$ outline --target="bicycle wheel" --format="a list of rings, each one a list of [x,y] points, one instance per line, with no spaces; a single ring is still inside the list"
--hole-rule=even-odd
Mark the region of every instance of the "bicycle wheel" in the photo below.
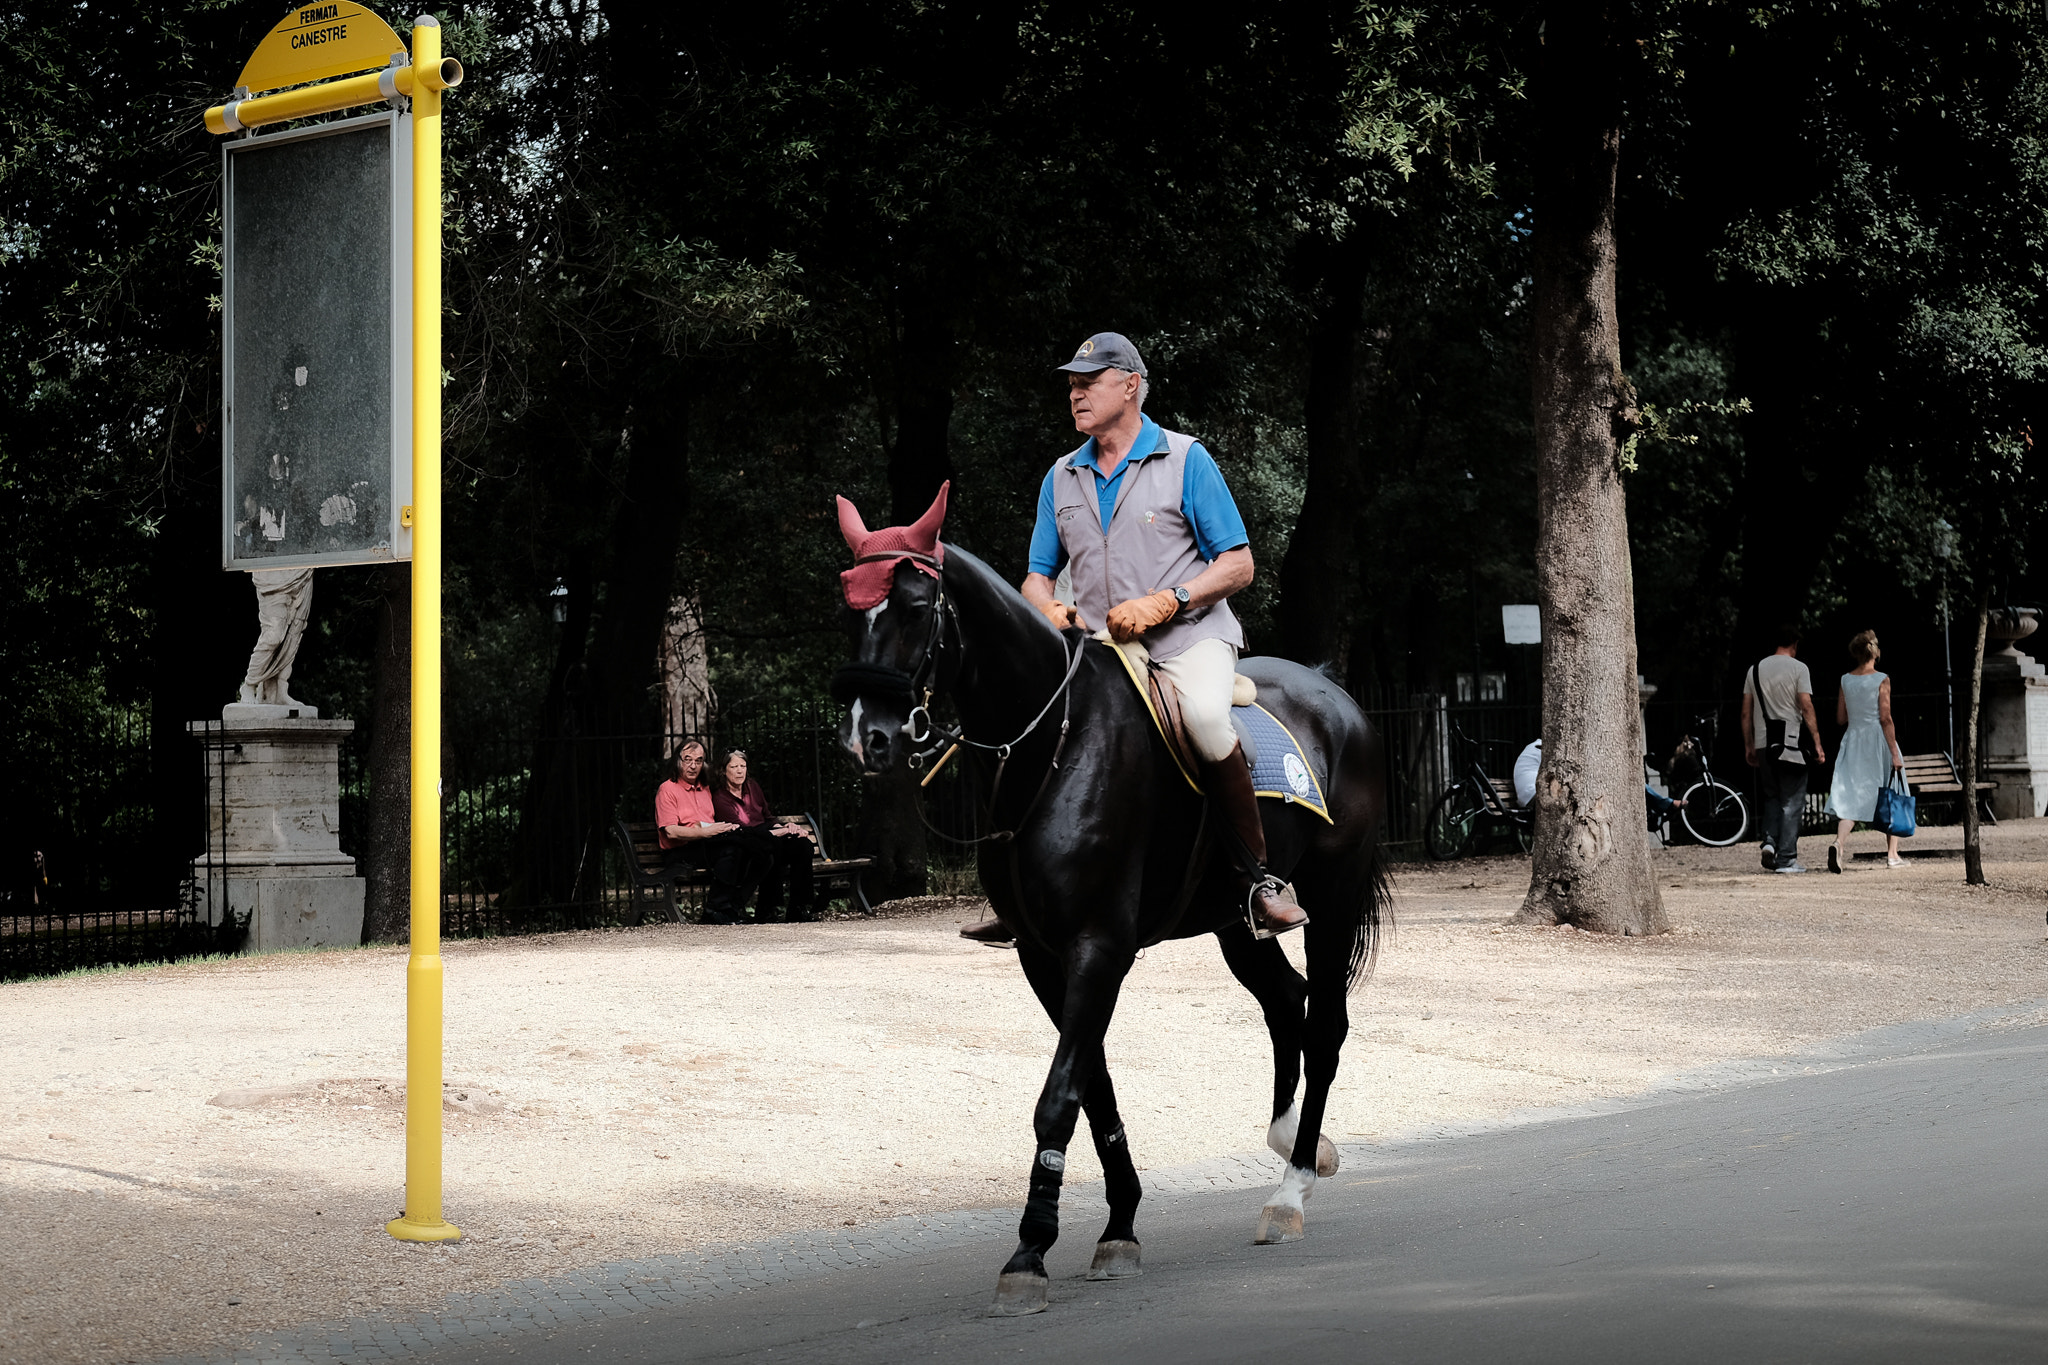
[[[1480,815],[1480,810],[1470,793],[1461,785],[1446,792],[1432,809],[1425,827],[1425,842],[1428,853],[1435,860],[1451,860],[1464,856],[1473,844]]]
[[[1741,839],[1748,827],[1749,817],[1746,804],[1740,794],[1720,783],[1703,781],[1688,789],[1684,797],[1686,804],[1677,812],[1685,827],[1700,843],[1712,846],[1728,846]]]

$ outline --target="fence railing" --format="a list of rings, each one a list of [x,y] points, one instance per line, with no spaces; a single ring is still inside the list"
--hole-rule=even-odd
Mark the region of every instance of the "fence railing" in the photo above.
[[[205,743],[153,744],[147,717],[136,713],[91,734],[12,756],[0,778],[5,844],[0,860],[0,979],[230,949],[191,872],[212,827],[199,794],[208,791]],[[613,821],[651,819],[653,794],[683,733],[562,737],[468,729],[451,736],[444,753],[444,933],[458,937],[623,923],[638,916]],[[1429,809],[1475,751],[1459,745],[1459,732],[1477,743],[1487,772],[1506,777],[1519,750],[1541,730],[1537,706],[1515,703],[1460,704],[1427,694],[1403,699],[1370,698],[1367,713],[1384,738],[1388,808],[1385,838],[1395,857],[1419,857]],[[740,747],[777,810],[813,814],[832,853],[857,855],[863,782],[837,748],[838,710],[826,702],[745,701],[693,720],[691,735],[710,742],[714,761]],[[973,851],[955,842],[982,832],[969,765],[956,760],[921,789],[933,890],[975,892]],[[1648,752],[1664,756],[1700,715],[1718,716],[1715,773],[1753,796],[1751,773],[1741,754],[1738,700],[1659,699],[1646,709]],[[369,735],[360,729],[341,750],[341,845],[360,862],[366,855]],[[1894,717],[1906,752],[1944,751],[1948,735],[1947,697],[1937,692],[1894,696]],[[1819,831],[1829,767],[1814,773],[1807,827]],[[1815,699],[1826,732],[1832,725],[1831,692]],[[185,755],[177,768],[159,772],[167,752]]]
[[[45,975],[82,967],[146,962],[221,950],[223,944],[195,908],[188,864],[204,838],[205,812],[193,796],[204,789],[204,769],[183,744],[170,750],[184,762],[164,772],[146,711],[116,712],[89,732],[30,736],[0,762],[0,980]]]
[[[750,776],[759,781],[777,812],[812,814],[828,850],[845,850],[859,824],[859,782],[837,750],[837,713],[823,702],[729,705],[687,731],[593,736],[495,736],[451,744],[444,753],[444,932],[454,937],[614,924],[637,918],[625,854],[614,835],[615,822],[651,820],[655,790],[670,775],[672,755],[686,738],[707,741],[715,766],[735,748],[746,752]],[[359,746],[344,779],[343,839],[347,849],[362,827],[368,784]]]

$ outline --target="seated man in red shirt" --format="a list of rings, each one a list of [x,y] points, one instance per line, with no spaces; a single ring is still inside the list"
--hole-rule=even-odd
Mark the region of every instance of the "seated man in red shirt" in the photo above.
[[[716,924],[738,923],[738,912],[751,888],[744,883],[752,858],[736,824],[717,819],[709,787],[705,784],[706,750],[703,744],[692,739],[679,746],[674,759],[674,777],[660,786],[656,794],[657,840],[667,865],[685,862],[712,875],[706,898],[704,922]]]

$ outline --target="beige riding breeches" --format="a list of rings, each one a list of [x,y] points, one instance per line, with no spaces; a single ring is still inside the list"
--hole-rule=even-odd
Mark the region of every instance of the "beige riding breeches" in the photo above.
[[[1207,763],[1227,758],[1238,742],[1230,718],[1238,650],[1225,640],[1211,638],[1198,641],[1173,658],[1153,663],[1178,689],[1185,730],[1198,757]]]

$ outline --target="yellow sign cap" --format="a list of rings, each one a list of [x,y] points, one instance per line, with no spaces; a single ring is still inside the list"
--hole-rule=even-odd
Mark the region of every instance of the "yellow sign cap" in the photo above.
[[[316,3],[295,6],[261,42],[243,69],[237,84],[253,93],[384,67],[393,55],[405,51],[405,44],[385,21],[359,4],[341,0],[320,0]]]

